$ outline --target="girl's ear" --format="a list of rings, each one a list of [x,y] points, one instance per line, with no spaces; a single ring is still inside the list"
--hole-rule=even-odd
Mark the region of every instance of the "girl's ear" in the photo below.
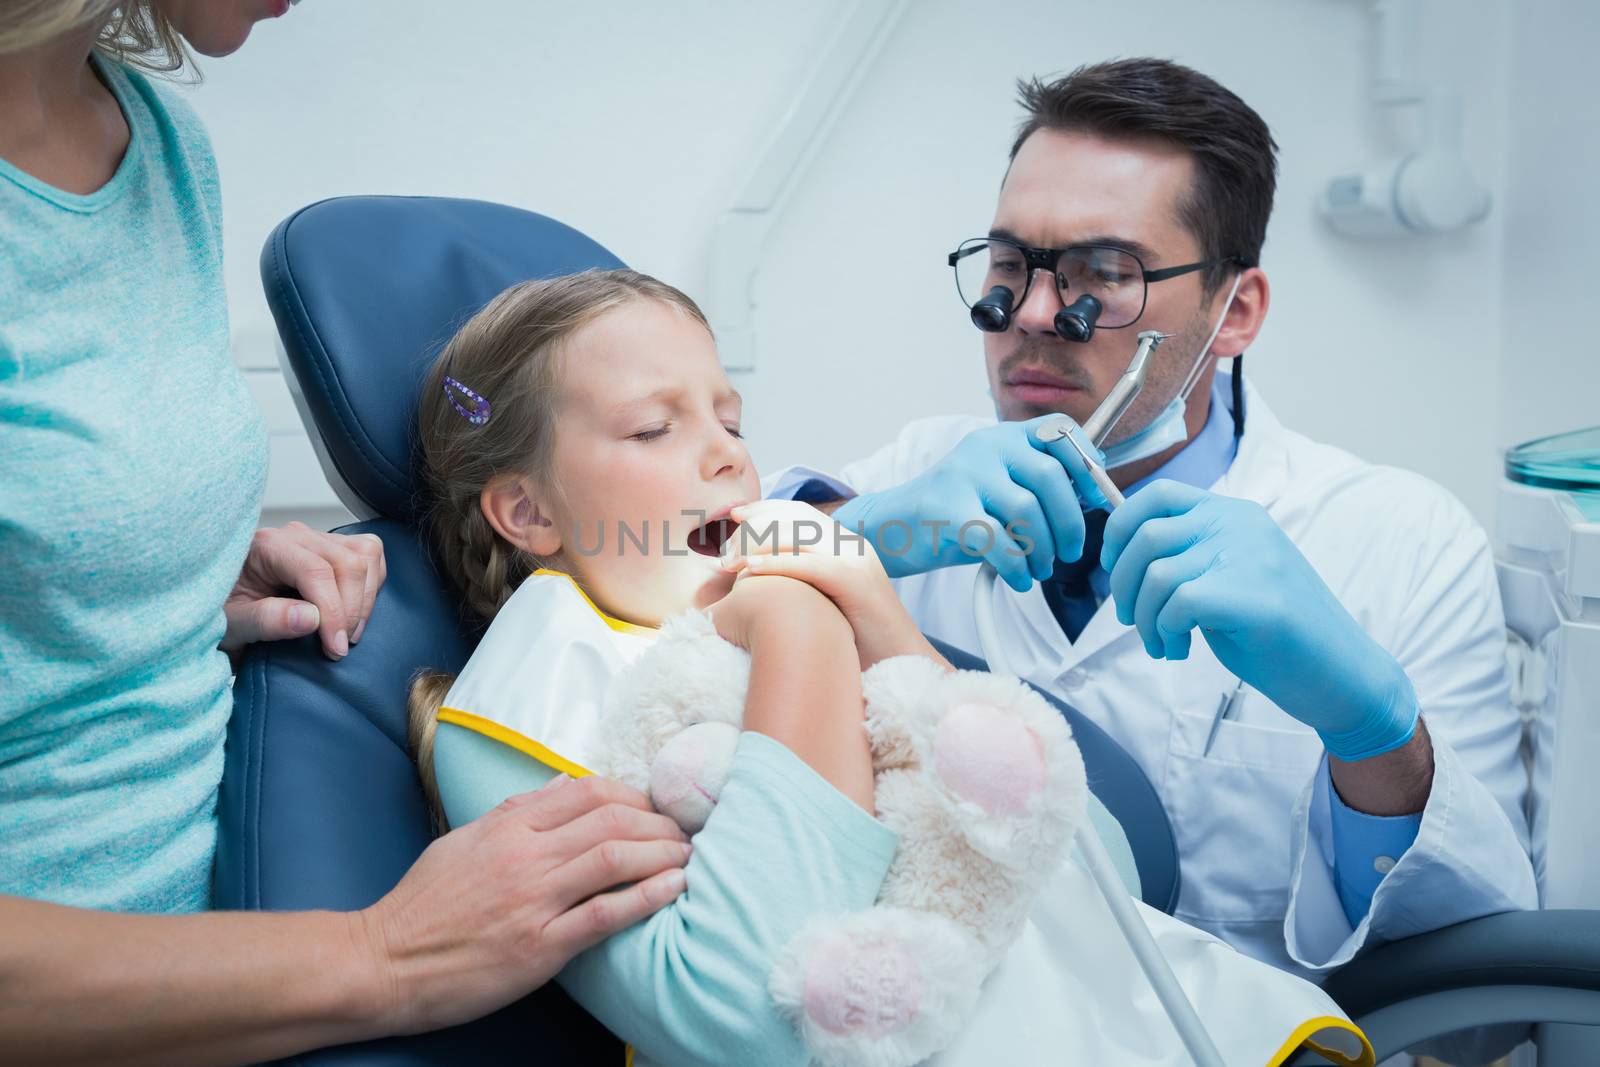
[[[512,545],[535,557],[548,558],[558,554],[562,546],[560,529],[527,479],[513,475],[506,475],[492,481],[484,487],[480,496],[480,506],[488,521],[498,534]]]

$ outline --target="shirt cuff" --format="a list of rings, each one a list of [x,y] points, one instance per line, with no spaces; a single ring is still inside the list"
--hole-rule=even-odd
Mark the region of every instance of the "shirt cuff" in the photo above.
[[[1326,779],[1330,818],[1335,882],[1341,905],[1352,927],[1358,926],[1368,911],[1379,884],[1415,841],[1422,825],[1423,813],[1395,816],[1375,816],[1356,811],[1342,801],[1329,775]]]
[[[851,498],[857,495],[856,491],[841,481],[823,473],[809,468],[796,466],[786,469],[766,495],[768,499],[796,500],[803,503],[814,504]]]

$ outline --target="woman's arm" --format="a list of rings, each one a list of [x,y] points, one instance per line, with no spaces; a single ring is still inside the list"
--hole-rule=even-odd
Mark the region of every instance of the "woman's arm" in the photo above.
[[[238,913],[150,916],[95,912],[0,895],[0,1061],[40,1064],[204,1065],[270,1060],[317,1047],[456,1024],[485,1014],[544,984],[572,955],[661,907],[681,890],[687,847],[671,822],[651,812],[642,794],[596,778],[511,798],[480,820],[433,843],[391,893],[364,912]]]
[[[374,1035],[362,1025],[386,1014],[378,953],[360,915],[325,912],[274,915],[214,913],[179,917],[133,915],[82,910],[13,897],[0,899],[0,1060],[31,1063],[144,1063],[155,1064],[249,1062]]]

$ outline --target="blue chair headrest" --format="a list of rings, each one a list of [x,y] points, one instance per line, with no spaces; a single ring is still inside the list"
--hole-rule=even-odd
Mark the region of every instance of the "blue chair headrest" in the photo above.
[[[517,281],[624,266],[617,257],[578,231],[542,215],[487,202],[438,198],[361,196],[324,200],[296,212],[274,230],[262,252],[261,268],[266,292],[303,403],[321,438],[316,443],[330,481],[357,517],[414,520],[417,502],[411,437],[422,371],[465,318]]]
[[[286,371],[329,477],[351,510],[369,520],[347,530],[377,534],[384,542],[389,573],[363,637],[340,663],[326,660],[315,637],[254,645],[238,670],[218,807],[219,834],[213,900],[219,909],[363,908],[391,889],[432,837],[406,735],[406,693],[419,668],[458,672],[476,640],[414,526],[413,414],[424,367],[460,323],[506,287],[527,279],[623,265],[613,254],[565,225],[535,214],[481,202],[424,198],[353,197],[324,201],[301,210],[274,229],[262,254],[262,278],[289,362]],[[485,1019],[437,1033],[320,1050],[293,1058],[294,1067],[622,1063],[621,1045],[552,984]]]

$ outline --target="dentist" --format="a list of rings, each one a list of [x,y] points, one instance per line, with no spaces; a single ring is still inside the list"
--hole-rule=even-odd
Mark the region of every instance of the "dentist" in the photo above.
[[[0,800],[0,1062],[201,1064],[275,1059],[311,1048],[450,1025],[490,1012],[540,985],[583,948],[651,913],[681,892],[687,847],[676,827],[636,792],[593,779],[510,799],[484,818],[435,842],[386,898],[360,913],[208,914],[217,802],[230,697],[228,654],[247,643],[319,632],[326,654],[340,659],[361,636],[385,573],[377,539],[318,533],[301,527],[255,532],[267,461],[265,431],[231,359],[222,277],[219,188],[209,142],[189,108],[137,70],[181,67],[186,44],[211,57],[237,50],[259,19],[284,12],[288,0],[9,0],[0,7]]]
[[[1210,78],[1168,61],[1131,59],[1082,68],[1056,81],[1022,84],[1024,114],[989,233],[963,243],[951,257],[962,298],[987,325],[983,349],[998,418],[936,417],[911,422],[891,444],[830,478],[798,467],[776,476],[773,495],[803,498],[873,536],[906,604],[927,634],[979,653],[972,602],[980,555],[1000,570],[993,609],[1011,667],[1096,720],[1138,760],[1163,800],[1178,841],[1183,879],[1177,915],[1261,959],[1309,976],[1340,966],[1364,948],[1470,918],[1538,904],[1526,844],[1518,719],[1508,700],[1502,615],[1487,537],[1456,499],[1418,475],[1373,465],[1283,428],[1238,368],[1267,313],[1270,289],[1259,259],[1275,190],[1276,146],[1259,114]],[[1138,330],[1172,334],[1156,353],[1144,391],[1107,440],[1107,466],[1129,499],[1113,515],[1081,509],[1059,449],[1037,443],[1028,431],[1051,412],[1086,420],[1128,366]]]

